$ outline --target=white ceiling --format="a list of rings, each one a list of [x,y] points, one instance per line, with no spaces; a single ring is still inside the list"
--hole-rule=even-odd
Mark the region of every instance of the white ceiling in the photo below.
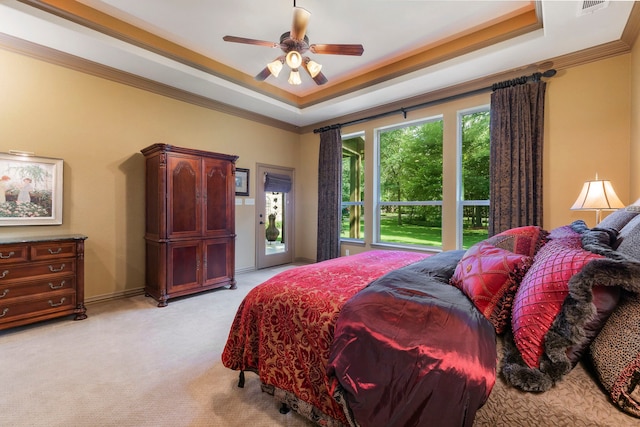
[[[38,44],[215,100],[229,105],[301,127],[310,125],[475,79],[518,68],[620,39],[633,6],[632,1],[611,1],[601,10],[580,16],[583,1],[542,1],[537,4],[543,28],[389,79],[385,79],[306,107],[261,89],[269,86],[288,93],[300,99],[404,57],[407,53],[481,25],[494,18],[516,11],[530,2],[520,1],[342,0],[297,0],[297,5],[312,12],[307,31],[310,43],[334,43],[363,44],[363,56],[308,55],[323,65],[323,72],[330,82],[320,88],[302,72],[303,85],[289,86],[286,72],[253,86],[162,55],[63,18],[16,0],[2,0],[0,4],[0,33]],[[224,42],[221,37],[228,35],[278,42],[281,34],[291,28],[293,0],[79,0],[79,2],[210,58],[249,76],[254,76],[279,54],[279,50],[267,47]]]

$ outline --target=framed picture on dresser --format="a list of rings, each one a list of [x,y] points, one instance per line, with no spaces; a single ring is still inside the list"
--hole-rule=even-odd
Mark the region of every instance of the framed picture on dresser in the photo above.
[[[24,154],[0,153],[0,226],[53,225],[62,224],[63,193],[63,159],[40,157]]]

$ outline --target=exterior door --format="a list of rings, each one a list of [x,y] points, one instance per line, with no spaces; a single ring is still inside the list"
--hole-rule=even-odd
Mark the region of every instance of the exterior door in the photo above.
[[[294,169],[258,164],[256,178],[256,258],[257,268],[260,269],[293,262],[294,244],[294,208]],[[290,191],[270,191],[265,189],[265,179],[268,174],[273,174],[279,177],[288,177],[291,183]]]

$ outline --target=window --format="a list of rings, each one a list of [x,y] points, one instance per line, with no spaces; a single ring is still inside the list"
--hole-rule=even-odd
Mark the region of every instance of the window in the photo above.
[[[490,187],[489,183],[490,151],[490,113],[488,109],[460,113],[459,118],[461,146],[460,167],[458,199],[459,222],[462,226],[458,234],[462,239],[458,238],[458,247],[467,248],[488,237],[489,201]]]
[[[342,202],[341,206],[342,214],[341,239],[360,240],[364,240],[364,157],[365,153],[364,134],[357,134],[344,136],[342,140]]]
[[[378,182],[377,206],[376,210],[378,243],[386,243],[411,246],[442,247],[443,156],[443,117],[436,117],[422,122],[377,130]]]

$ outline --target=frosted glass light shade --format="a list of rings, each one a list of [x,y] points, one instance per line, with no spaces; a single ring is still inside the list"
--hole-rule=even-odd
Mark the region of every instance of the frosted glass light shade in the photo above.
[[[300,53],[296,51],[290,51],[286,56],[286,61],[288,66],[293,69],[296,69],[300,67],[302,63],[302,57]]]
[[[289,77],[288,82],[289,84],[294,85],[299,85],[302,83],[300,75],[298,71],[296,70],[292,70]]]
[[[279,74],[283,67],[283,62],[279,59],[276,60],[268,64],[267,66],[272,75],[273,75],[277,78]]]
[[[310,59],[307,63],[307,68],[311,77],[315,78],[321,70],[322,66],[322,65]]]

